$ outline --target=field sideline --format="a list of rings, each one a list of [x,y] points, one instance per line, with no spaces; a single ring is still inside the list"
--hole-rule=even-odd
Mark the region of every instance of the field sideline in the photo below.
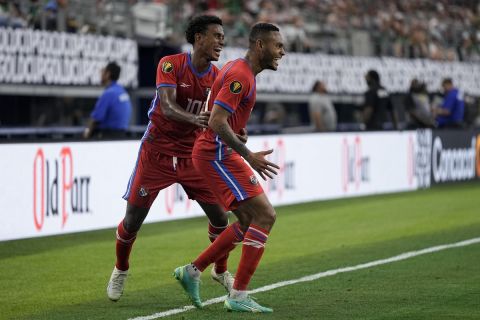
[[[125,319],[145,316],[186,306],[188,302],[171,275],[173,268],[191,261],[208,243],[205,218],[194,219],[145,225],[137,239],[131,261],[131,270],[124,295],[118,303],[112,303],[106,298],[105,289],[114,261],[114,229],[60,236],[4,242],[0,243],[0,319]],[[277,208],[278,218],[268,243],[264,258],[251,284],[252,289],[283,281],[387,258],[403,253],[480,237],[480,184],[458,184],[414,192],[319,202]],[[480,243],[467,246],[448,249],[400,261],[295,284],[256,294],[259,302],[274,308],[274,314],[260,316],[278,319],[480,319]],[[222,308],[222,303],[208,305],[204,310],[190,310],[167,318],[169,319],[258,319],[259,315],[227,314]],[[206,300],[222,296],[224,291],[205,274],[202,280],[202,299]],[[235,271],[240,250],[236,250],[230,258],[230,270]]]

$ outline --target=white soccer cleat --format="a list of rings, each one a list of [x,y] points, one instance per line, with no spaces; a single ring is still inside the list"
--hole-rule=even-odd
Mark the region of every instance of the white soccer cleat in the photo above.
[[[118,301],[120,298],[122,296],[126,280],[128,273],[128,271],[122,271],[120,270],[115,266],[111,275],[107,288],[107,295],[110,300],[114,301]]]
[[[211,275],[212,279],[218,282],[226,289],[228,293],[230,293],[233,287],[234,281],[235,280],[231,273],[227,271],[223,273],[219,274],[216,273],[215,268],[214,266],[211,270]]]

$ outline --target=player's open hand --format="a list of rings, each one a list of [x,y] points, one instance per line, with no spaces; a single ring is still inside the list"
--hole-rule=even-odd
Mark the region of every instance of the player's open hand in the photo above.
[[[246,144],[248,139],[248,134],[246,128],[242,128],[238,134],[236,134],[237,138],[243,143]]]
[[[262,178],[262,179],[266,180],[266,177],[273,179],[273,175],[277,175],[277,169],[280,169],[280,167],[274,163],[271,162],[265,159],[265,157],[273,152],[273,148],[269,150],[261,151],[259,152],[251,153],[246,159],[253,169],[257,171]]]
[[[198,115],[195,116],[194,123],[197,126],[203,128],[207,128],[208,126],[208,122],[210,115],[210,111],[206,111],[202,112]]]

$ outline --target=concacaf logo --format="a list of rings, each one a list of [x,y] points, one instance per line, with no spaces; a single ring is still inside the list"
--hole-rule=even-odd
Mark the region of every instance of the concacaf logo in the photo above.
[[[242,88],[242,84],[238,81],[234,80],[236,81],[231,82],[230,86],[229,87],[231,92],[235,94],[237,94],[241,92]]]
[[[165,61],[162,65],[162,71],[165,73],[170,73],[173,69],[173,64],[171,62]]]

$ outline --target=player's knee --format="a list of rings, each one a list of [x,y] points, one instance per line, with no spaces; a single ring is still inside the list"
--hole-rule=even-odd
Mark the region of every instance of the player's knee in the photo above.
[[[234,213],[236,216],[238,220],[240,227],[240,229],[244,232],[246,232],[249,226],[252,222],[252,218],[251,215],[246,212],[238,211],[240,210],[235,210]]]
[[[221,214],[209,217],[210,224],[217,227],[223,227],[228,225],[228,216],[226,213],[222,213],[224,214]]]
[[[266,213],[265,215],[266,223],[271,226],[273,226],[276,220],[276,213],[273,207],[271,207]]]
[[[223,227],[228,225],[228,215],[223,208],[218,205],[214,204],[202,203],[204,202],[198,202],[204,211],[212,225],[218,227]]]
[[[147,208],[141,208],[128,205],[127,207],[127,211],[125,217],[123,221],[124,227],[129,233],[138,232],[142,225],[144,220],[146,217],[148,213],[149,209]]]
[[[274,224],[276,220],[276,213],[273,207],[269,206],[260,212],[257,217],[257,223],[266,227],[271,228]]]
[[[252,218],[250,216],[246,215],[243,219],[239,219],[240,229],[244,232],[246,232],[247,231],[249,227],[252,222]]]

